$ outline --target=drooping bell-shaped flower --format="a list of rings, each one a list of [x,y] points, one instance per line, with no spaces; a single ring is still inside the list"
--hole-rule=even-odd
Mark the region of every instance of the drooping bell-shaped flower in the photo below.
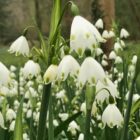
[[[82,133],[80,133],[78,139],[79,140],[84,140],[84,134]]]
[[[57,67],[57,65],[53,65],[53,64],[49,66],[44,75],[44,82],[47,84],[51,82],[54,82],[57,76],[58,65]]]
[[[0,85],[4,85],[4,86],[8,85],[8,84],[10,81],[10,72],[6,66],[1,62],[0,63]]]
[[[14,53],[17,55],[23,54],[21,55],[25,56],[29,56],[29,46],[27,41],[25,37],[23,36],[21,36],[15,40],[11,45],[9,51],[10,53]]]
[[[88,83],[94,85],[100,80],[100,81],[105,82],[105,73],[102,67],[95,59],[91,57],[87,57],[82,64],[80,68],[78,79],[79,85],[80,87],[84,86],[84,84]]]
[[[71,132],[72,135],[76,135],[76,132],[80,130],[80,128],[76,122],[74,121],[70,122],[70,123],[68,127],[68,130],[67,131]]]
[[[106,78],[106,85],[99,81],[98,82],[96,86],[96,90],[97,94],[95,98],[95,101],[96,99],[97,103],[102,104],[105,100],[109,99],[109,95],[111,94],[111,95],[114,99],[119,97],[119,92],[117,91],[117,87],[116,86],[110,79]]]
[[[109,55],[109,59],[111,60],[115,60],[117,56],[115,52],[113,51],[111,51]]]
[[[123,62],[122,58],[119,56],[117,56],[115,60],[115,64],[119,64]]]
[[[70,76],[74,77],[78,75],[79,70],[80,66],[78,62],[70,55],[66,55],[66,57],[65,55],[58,66],[57,77],[58,80],[62,80],[62,81],[66,80],[66,79],[70,73]]]
[[[95,26],[99,29],[103,29],[103,20],[102,19],[98,19],[95,24]]]
[[[113,126],[122,127],[123,121],[123,117],[121,113],[114,103],[113,104],[109,104],[105,109],[102,115],[102,121],[105,127],[105,125],[107,125],[111,128],[115,127]]]
[[[70,46],[71,50],[75,50],[80,56],[82,56],[86,48],[87,49],[91,49],[89,50],[93,51],[95,47],[96,47],[99,42],[105,42],[105,41],[102,37],[99,32],[94,25],[93,25],[88,21],[82,17],[80,16],[75,16],[75,17],[72,23],[71,29],[70,42]]]
[[[126,38],[129,37],[129,34],[127,30],[123,28],[122,27],[120,34],[121,39],[122,38]]]
[[[36,77],[40,74],[41,70],[39,64],[34,62],[33,60],[28,60],[25,64],[23,70],[22,69],[23,75],[25,78],[30,78],[28,79],[35,77]]]
[[[114,45],[114,49],[118,54],[118,52],[123,50],[120,44],[121,43],[116,42]]]
[[[107,30],[104,30],[102,34],[102,37],[106,39],[109,39],[110,38],[109,33]]]

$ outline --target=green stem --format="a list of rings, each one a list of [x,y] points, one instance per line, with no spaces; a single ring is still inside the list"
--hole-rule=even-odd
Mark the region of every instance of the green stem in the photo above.
[[[129,120],[130,118],[130,114],[132,103],[134,88],[137,76],[137,73],[135,73],[134,78],[133,78],[130,90],[128,101],[127,108],[124,121],[124,126],[122,134],[121,140],[127,140],[127,138],[128,134],[127,136],[128,130]]]
[[[49,125],[48,132],[49,140],[54,140],[54,133],[53,120],[53,108],[52,99],[52,95],[50,95],[49,108]]]
[[[50,96],[51,94],[51,84],[47,84],[49,85],[44,85],[43,89],[43,93],[42,98],[41,107],[39,119],[39,123],[37,136],[37,140],[44,140],[45,136],[46,126],[46,121],[48,108]]]
[[[87,110],[86,115],[85,127],[85,131],[84,140],[90,140],[90,128],[91,114],[91,109],[87,109],[86,112]]]

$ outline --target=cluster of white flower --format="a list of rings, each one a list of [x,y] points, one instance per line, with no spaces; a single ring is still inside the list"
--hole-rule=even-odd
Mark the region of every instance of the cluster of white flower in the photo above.
[[[23,105],[23,128],[25,126],[23,137],[24,140],[29,140],[29,130],[27,126],[31,125],[36,132],[39,119],[39,115],[41,103],[41,99],[43,88],[43,84],[48,84],[52,83],[52,92],[54,103],[54,117],[53,124],[55,128],[59,126],[62,122],[68,121],[69,117],[81,111],[82,113],[81,118],[84,118],[86,113],[86,102],[84,96],[86,86],[92,86],[96,87],[95,99],[92,105],[91,118],[92,126],[97,128],[101,130],[106,126],[112,128],[116,126],[118,127],[122,127],[124,119],[123,120],[124,109],[121,113],[117,106],[117,100],[121,99],[122,95],[120,95],[119,90],[120,85],[124,77],[124,72],[119,68],[124,66],[124,58],[120,54],[126,46],[123,39],[128,37],[129,33],[125,29],[121,29],[119,38],[118,38],[112,28],[111,31],[103,30],[104,27],[102,19],[99,19],[95,24],[95,26],[81,16],[75,16],[71,26],[70,45],[70,52],[66,56],[64,52],[60,57],[61,59],[59,64],[51,64],[47,69],[42,77],[41,71],[43,71],[40,67],[40,65],[32,60],[28,60],[25,64],[24,67],[19,70],[15,67],[11,66],[9,70],[1,61],[0,64],[0,107],[6,112],[0,112],[0,127],[5,128],[12,132],[14,131],[16,115],[20,102],[21,97],[24,95],[25,99]],[[67,130],[62,131],[61,134],[62,137],[67,138],[66,133],[70,133],[72,137],[76,137],[79,140],[84,140],[84,136],[81,122],[78,120],[72,120],[68,125]],[[27,41],[25,37],[21,36],[10,46],[9,52],[19,54],[26,56],[30,56],[29,46]],[[105,43],[112,38],[116,39],[114,43],[114,47],[108,56],[104,54],[100,43]],[[128,80],[131,81],[134,74],[136,64],[137,60],[137,56],[134,55],[128,69]],[[112,62],[112,66],[109,72],[106,71],[102,68],[109,65],[108,62]],[[140,97],[138,94],[135,94],[133,98],[133,103],[137,101]],[[77,58],[73,57],[73,53],[79,54]],[[98,29],[102,29],[102,33],[99,32]],[[95,133],[92,138],[96,138]],[[128,94],[125,99],[128,100]],[[45,126],[48,127],[48,121]],[[94,122],[97,120],[98,124]],[[91,127],[91,132],[93,131]],[[125,91],[128,92],[128,89]]]

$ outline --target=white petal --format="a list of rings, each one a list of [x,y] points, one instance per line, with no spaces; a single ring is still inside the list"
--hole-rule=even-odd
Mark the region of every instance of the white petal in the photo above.
[[[29,60],[25,63],[23,70],[23,76],[26,78],[31,78],[36,77],[40,74],[41,70],[39,64],[34,62],[35,61]]]
[[[50,65],[49,67],[46,71],[44,75],[44,80],[47,85],[49,83],[55,81],[57,74],[58,66],[56,65],[52,65],[54,64]]]
[[[99,29],[103,29],[103,20],[102,19],[98,19],[95,24],[95,26]]]
[[[88,21],[87,20],[80,16],[75,16],[75,17],[72,23],[71,30],[70,44],[71,50],[75,50],[79,55],[83,55],[84,52],[86,48],[90,49],[92,52],[95,46],[96,48],[96,45],[100,42],[105,42],[105,41],[102,37],[99,32],[94,25],[93,25]]]
[[[109,104],[105,109],[102,115],[102,120],[105,126],[107,123],[108,126],[112,128],[112,127],[117,126],[117,127],[121,127],[123,122],[123,117],[119,110],[116,106],[115,104]]]
[[[29,56],[29,46],[27,41],[25,37],[23,36],[21,36],[15,40],[11,45],[9,51],[11,53],[16,53],[16,55],[21,54],[25,56]]]
[[[122,27],[120,34],[121,39],[122,38],[126,38],[129,37],[129,34],[127,30],[123,28]]]
[[[69,74],[74,77],[75,76],[78,74],[80,66],[76,60],[70,55],[66,55],[68,56],[64,56],[60,63],[58,67],[57,79],[59,80],[63,80],[62,81],[66,80],[66,78],[67,78]]]
[[[91,84],[95,84],[99,81],[97,80],[104,81],[105,79],[105,75],[104,71],[102,67],[96,60],[91,57],[87,57],[82,64],[80,70],[78,79],[80,86],[82,86],[87,82]]]
[[[10,81],[10,72],[5,65],[1,62],[0,63],[0,85],[4,85],[7,86]]]

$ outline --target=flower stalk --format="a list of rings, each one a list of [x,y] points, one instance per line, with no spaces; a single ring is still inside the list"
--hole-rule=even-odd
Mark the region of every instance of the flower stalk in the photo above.
[[[89,140],[90,138],[90,129],[91,115],[92,106],[94,99],[95,87],[93,86],[88,86],[87,84],[86,89],[86,96],[85,94],[86,98],[86,114],[85,127],[85,131],[84,140]]]
[[[47,112],[49,104],[49,101],[51,93],[51,84],[47,84],[49,85],[44,85],[43,89],[43,93],[42,98],[41,107],[39,121],[38,131],[37,136],[37,140],[44,140],[45,136],[46,128],[46,124]]]
[[[124,121],[124,127],[123,128],[121,140],[127,140],[128,136],[128,128],[130,116],[131,109],[132,105],[132,101],[134,92],[134,89],[137,77],[138,73],[135,71],[134,77],[133,77],[131,86],[129,95],[128,100],[128,102],[125,116]]]

